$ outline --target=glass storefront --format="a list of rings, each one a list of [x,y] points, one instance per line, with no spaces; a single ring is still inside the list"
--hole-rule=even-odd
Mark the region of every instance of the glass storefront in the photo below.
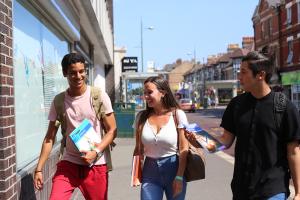
[[[14,44],[13,43],[14,72],[15,115],[16,133],[16,145],[17,169],[22,168],[38,157],[43,139],[46,133],[48,124],[48,113],[53,97],[59,92],[67,89],[67,81],[63,76],[60,63],[63,56],[69,52],[68,42],[63,38],[59,37],[55,34],[43,23],[39,19],[33,15],[18,2],[14,0],[13,25],[13,36]]]
[[[297,85],[292,85],[291,89],[292,97],[292,101],[300,112],[300,84],[295,84]]]
[[[221,104],[228,104],[233,97],[233,93],[232,88],[218,88],[217,90],[220,105]]]

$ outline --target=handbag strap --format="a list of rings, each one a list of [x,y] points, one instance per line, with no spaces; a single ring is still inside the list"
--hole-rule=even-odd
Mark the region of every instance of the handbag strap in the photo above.
[[[177,109],[175,109],[173,111],[172,110],[173,118],[176,128],[177,132],[178,132],[177,128],[179,123],[178,121],[177,114]]]
[[[141,138],[143,127],[145,123],[142,124],[141,119],[141,115],[143,114],[142,112],[144,111],[142,111],[139,113],[138,114],[136,118],[136,124],[137,122],[136,129],[137,145],[138,149],[137,150],[140,156],[141,154],[142,156],[142,143]]]
[[[179,124],[177,116],[177,109],[175,109],[172,111],[173,117],[173,121],[174,119],[175,126],[177,133],[177,146],[179,150],[179,137],[178,124]]]

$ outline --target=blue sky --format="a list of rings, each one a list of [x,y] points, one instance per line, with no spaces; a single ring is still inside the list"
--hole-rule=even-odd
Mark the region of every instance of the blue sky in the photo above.
[[[141,51],[141,30],[141,18],[143,22],[143,32],[144,66],[146,66],[148,61],[154,61],[156,66],[160,68],[167,64],[175,62],[178,57],[188,61],[194,57],[194,49],[196,53],[196,60],[202,62],[204,57],[205,61],[208,55],[226,52],[228,43],[237,43],[241,45],[242,36],[253,36],[252,16],[255,8],[259,0],[217,0],[219,1],[206,0],[114,0],[114,28],[115,46],[127,48],[127,56],[137,56],[140,63]],[[147,30],[149,26],[154,26],[154,30]]]

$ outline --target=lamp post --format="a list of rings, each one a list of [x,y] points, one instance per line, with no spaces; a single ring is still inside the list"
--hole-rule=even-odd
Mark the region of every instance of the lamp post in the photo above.
[[[141,68],[142,66],[141,72],[145,71],[144,70],[144,62],[143,47],[143,30],[144,26],[143,28],[143,23],[141,19],[140,35],[141,33]],[[152,26],[147,27],[146,29],[150,30],[154,30],[154,27]]]
[[[193,55],[194,64],[197,64],[196,59],[196,50],[194,47],[194,51],[192,55],[192,52],[188,52],[187,54],[188,56],[192,56]]]

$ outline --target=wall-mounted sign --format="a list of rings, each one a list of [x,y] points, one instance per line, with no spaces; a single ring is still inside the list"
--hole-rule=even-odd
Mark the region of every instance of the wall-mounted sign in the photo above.
[[[282,78],[282,85],[289,85],[300,84],[300,71],[293,71],[295,72],[291,72],[283,73],[281,74]]]
[[[122,62],[122,72],[124,72],[133,71],[138,72],[138,58],[136,57],[125,57],[121,60]]]

